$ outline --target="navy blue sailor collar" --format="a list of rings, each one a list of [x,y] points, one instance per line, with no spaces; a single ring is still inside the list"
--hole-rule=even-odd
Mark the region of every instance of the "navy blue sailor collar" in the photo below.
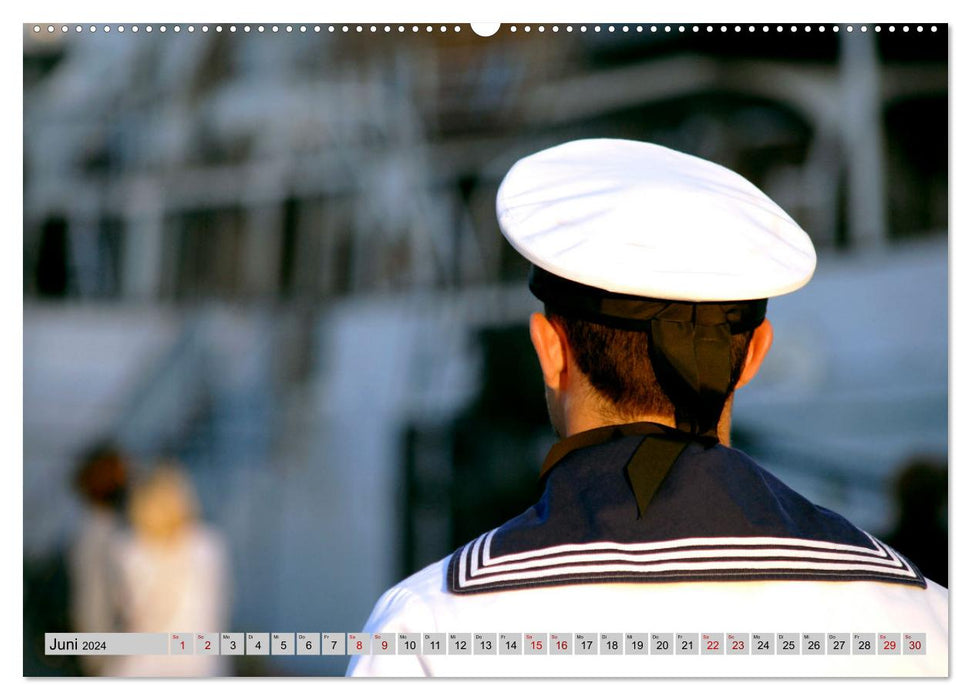
[[[571,584],[615,582],[638,583],[781,580],[880,581],[926,587],[925,579],[913,564],[886,545],[837,514],[810,503],[740,451],[657,424],[638,423],[584,432],[553,445],[541,471],[542,494],[539,501],[520,515],[459,548],[450,559],[447,574],[448,590],[460,594]],[[633,457],[648,439],[669,440],[678,450],[643,511],[627,468]]]

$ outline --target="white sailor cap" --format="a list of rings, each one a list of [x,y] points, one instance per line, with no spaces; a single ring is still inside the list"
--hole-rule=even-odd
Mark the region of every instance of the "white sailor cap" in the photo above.
[[[791,292],[806,284],[813,274],[817,257],[808,235],[775,203],[745,178],[715,163],[652,144],[626,140],[596,139],[569,142],[518,160],[503,180],[497,195],[497,217],[505,237],[532,265],[530,289],[554,311],[596,323],[648,333],[650,358],[659,383],[675,405],[678,429],[717,442],[717,423],[727,396],[735,389],[730,350],[732,335],[753,330],[764,320],[767,298]]]
[[[770,198],[740,175],[715,163],[649,143],[616,139],[586,139],[555,146],[519,160],[506,175],[497,194],[497,211],[500,227],[512,246],[535,266],[562,278],[606,291],[644,297],[697,302],[762,299],[794,291],[808,282],[815,268],[816,255],[810,237]]]

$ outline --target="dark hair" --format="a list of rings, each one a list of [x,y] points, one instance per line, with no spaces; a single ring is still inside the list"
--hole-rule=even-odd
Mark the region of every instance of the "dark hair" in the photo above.
[[[80,457],[75,476],[75,488],[90,504],[116,508],[120,507],[126,495],[128,478],[128,465],[126,457],[117,446],[109,442],[102,442],[91,447]]]
[[[546,314],[551,321],[560,325],[563,329],[578,366],[598,393],[610,402],[621,419],[647,413],[664,416],[675,416],[676,408],[657,380],[650,358],[648,333],[641,331],[623,330],[576,318],[547,307]],[[740,377],[753,331],[732,334],[730,346],[731,386],[735,385]]]

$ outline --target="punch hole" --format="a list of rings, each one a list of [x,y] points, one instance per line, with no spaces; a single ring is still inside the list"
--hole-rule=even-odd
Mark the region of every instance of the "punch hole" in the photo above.
[[[488,37],[494,35],[500,28],[500,23],[472,23],[471,26],[472,31],[477,35],[483,37]]]

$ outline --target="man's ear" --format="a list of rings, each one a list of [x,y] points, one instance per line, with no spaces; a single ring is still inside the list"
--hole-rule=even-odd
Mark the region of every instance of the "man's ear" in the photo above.
[[[743,386],[756,376],[764,358],[772,345],[773,337],[773,329],[769,320],[765,319],[754,331],[748,347],[747,354],[739,380],[735,388],[739,388]]]
[[[563,389],[566,380],[567,360],[567,351],[566,342],[561,330],[544,315],[539,313],[533,313],[530,318],[530,336],[539,361],[546,385],[551,389],[556,390]]]

